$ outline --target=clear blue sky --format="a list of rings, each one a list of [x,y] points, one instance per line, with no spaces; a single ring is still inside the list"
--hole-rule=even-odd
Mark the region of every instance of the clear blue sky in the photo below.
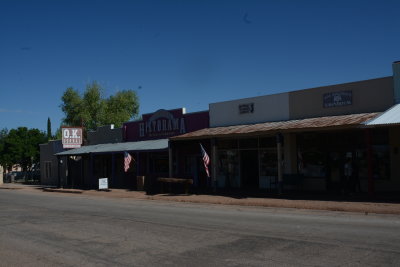
[[[59,108],[61,95],[66,88],[71,86],[83,92],[87,83],[97,81],[105,87],[107,96],[123,89],[136,89],[140,98],[140,114],[149,113],[161,108],[168,109],[186,107],[188,112],[207,110],[209,103],[374,78],[392,75],[391,63],[400,59],[400,1],[379,0],[375,1],[274,0],[256,1],[186,1],[182,0],[138,1],[111,0],[107,1],[61,0],[42,1],[0,0],[0,128],[14,128],[21,126],[46,130],[47,118],[51,117],[53,132],[60,125],[63,114]]]

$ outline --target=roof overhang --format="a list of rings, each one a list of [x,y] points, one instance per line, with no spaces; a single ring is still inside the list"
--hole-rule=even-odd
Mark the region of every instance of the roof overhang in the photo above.
[[[353,128],[357,128],[364,125],[365,122],[369,121],[379,115],[381,113],[363,113],[361,114],[356,114],[333,116],[322,117],[285,121],[273,122],[269,122],[254,124],[240,125],[221,127],[207,128],[177,136],[169,138],[173,141],[183,140],[200,139],[231,137],[252,136],[267,134],[271,134],[279,132],[293,132],[317,130],[349,129]]]
[[[369,126],[373,127],[378,126],[389,126],[400,125],[400,104],[397,104],[392,107],[378,116],[364,123],[365,126]]]
[[[93,153],[106,153],[123,152],[125,151],[129,152],[138,151],[136,152],[145,151],[160,151],[168,149],[168,139],[159,139],[157,140],[153,140],[133,142],[113,143],[93,145],[87,146],[83,146],[79,148],[66,151],[55,154],[57,156],[81,155]]]

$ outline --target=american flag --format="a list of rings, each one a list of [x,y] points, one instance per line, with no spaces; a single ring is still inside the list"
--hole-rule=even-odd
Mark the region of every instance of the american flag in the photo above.
[[[203,144],[200,144],[201,150],[202,155],[204,164],[205,170],[207,174],[207,177],[210,177],[209,170],[208,171],[208,166],[210,162],[210,159],[208,155],[202,145]]]
[[[133,158],[132,157],[128,152],[125,152],[124,155],[124,169],[126,173],[130,167],[130,164]]]

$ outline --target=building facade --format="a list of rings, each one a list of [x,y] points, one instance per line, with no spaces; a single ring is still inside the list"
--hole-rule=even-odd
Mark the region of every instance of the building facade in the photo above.
[[[93,145],[109,143],[119,143],[123,141],[122,128],[116,128],[112,123],[111,125],[101,126],[96,129],[98,130],[93,131],[89,131],[87,134],[87,144],[85,145]]]
[[[54,155],[64,151],[63,146],[61,140],[51,140],[45,144],[40,144],[40,169],[41,179],[40,181],[42,185],[46,185],[57,186],[60,182],[59,180],[60,176],[64,177],[66,172],[65,168],[59,164],[57,157]]]
[[[211,158],[211,168],[215,187],[224,188],[275,190],[291,189],[311,191],[327,191],[338,193],[354,191],[372,192],[379,191],[400,191],[399,144],[399,114],[391,121],[372,125],[367,123],[380,116],[395,105],[399,94],[399,62],[394,62],[393,67],[393,76],[295,91],[291,92],[209,104],[210,128],[170,138],[173,147],[195,148],[200,141],[204,144]],[[347,166],[351,166],[351,176],[346,176]]]
[[[209,118],[208,111],[192,113],[186,113],[185,108],[170,110],[159,110],[150,114],[144,114],[140,120],[124,123],[121,129],[114,129],[111,127],[102,127],[97,131],[88,134],[88,145],[84,146],[57,154],[58,159],[64,159],[65,164],[67,164],[68,175],[62,183],[62,185],[70,187],[89,188],[97,188],[99,178],[108,178],[108,184],[110,188],[128,188],[135,189],[138,184],[138,176],[145,176],[147,183],[152,184],[157,177],[168,177],[169,173],[169,159],[170,155],[169,151],[168,138],[175,135],[184,134],[204,128],[209,127]],[[125,172],[125,153],[129,153],[131,160],[129,167]]]

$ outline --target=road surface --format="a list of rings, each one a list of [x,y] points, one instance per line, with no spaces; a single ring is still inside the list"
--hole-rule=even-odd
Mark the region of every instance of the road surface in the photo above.
[[[116,199],[70,194],[25,191],[21,190],[0,190],[0,266],[400,266],[400,216],[390,215],[380,215],[265,208],[179,203],[129,199]]]

